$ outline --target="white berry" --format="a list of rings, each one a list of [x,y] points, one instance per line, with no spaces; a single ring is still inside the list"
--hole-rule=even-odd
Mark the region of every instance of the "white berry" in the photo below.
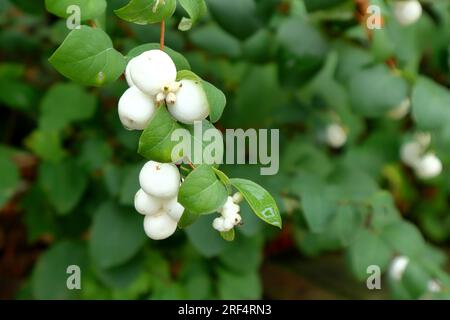
[[[131,77],[131,64],[133,64],[136,60],[136,58],[132,58],[127,65],[125,72],[125,76],[128,86],[130,87],[134,86],[134,83]]]
[[[119,105],[118,109],[119,117],[124,127],[131,130],[141,130],[145,129],[148,125],[155,111],[155,106],[151,98],[147,96],[136,87],[135,86],[128,89],[122,96],[119,101],[118,105]]]
[[[390,111],[388,113],[388,117],[395,120],[399,120],[404,118],[409,112],[411,108],[411,101],[409,98],[405,98],[400,104]]]
[[[405,256],[401,256],[394,258],[390,266],[389,273],[389,275],[394,279],[398,281],[400,281],[403,275],[403,274],[407,267],[409,263],[409,258]]]
[[[422,14],[422,7],[419,1],[415,0],[401,0],[394,3],[394,13],[397,20],[400,24],[405,26],[410,25],[418,21]]]
[[[343,127],[338,124],[334,123],[335,124],[330,124],[326,129],[325,135],[326,141],[328,145],[334,148],[340,148],[346,144],[347,140],[347,134]]]
[[[132,81],[139,89],[149,95],[155,96],[160,92],[162,87],[173,83],[176,79],[177,70],[175,64],[168,54],[160,50],[151,50],[145,52],[138,56],[134,62],[130,66],[130,73]]]
[[[212,224],[214,229],[220,232],[224,232],[225,231],[224,226],[224,218],[222,217],[218,217],[213,220],[213,224]]]
[[[172,164],[164,164],[153,161],[150,161],[145,164],[140,173],[139,180],[141,188],[148,194],[155,197],[169,199],[176,196],[180,185],[180,174],[177,167]]]
[[[415,169],[416,175],[420,178],[424,179],[428,179],[433,178],[437,176],[442,172],[443,166],[441,160],[435,155],[431,153],[428,153],[422,157],[416,165]]]
[[[423,148],[421,144],[415,141],[411,141],[406,143],[401,146],[400,155],[402,161],[407,165],[411,167],[415,167],[419,161],[421,155],[423,151]]]
[[[244,197],[243,196],[240,192],[236,192],[232,197],[232,201],[236,204],[238,204],[243,201]]]
[[[163,204],[161,200],[146,193],[141,189],[135,195],[134,203],[136,211],[143,215],[153,215],[157,213],[162,207]]]
[[[182,215],[184,211],[184,207],[178,202],[177,197],[174,197],[163,204],[164,211],[166,211],[169,216],[177,222],[180,220]]]
[[[180,88],[178,90],[176,94],[176,101],[172,104],[168,103],[168,110],[175,119],[184,124],[192,124],[196,121],[200,121],[206,118],[209,114],[209,106],[206,95],[200,82],[191,80],[181,80]]]
[[[174,234],[176,230],[177,226],[177,222],[174,220],[163,211],[159,211],[156,215],[147,215],[144,219],[144,231],[148,237],[154,240],[162,240],[167,238]]]

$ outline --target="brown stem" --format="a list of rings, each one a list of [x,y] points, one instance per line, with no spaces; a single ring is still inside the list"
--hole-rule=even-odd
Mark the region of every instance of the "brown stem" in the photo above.
[[[163,20],[161,21],[161,25],[160,42],[160,49],[163,50],[164,50],[165,31],[165,20]]]

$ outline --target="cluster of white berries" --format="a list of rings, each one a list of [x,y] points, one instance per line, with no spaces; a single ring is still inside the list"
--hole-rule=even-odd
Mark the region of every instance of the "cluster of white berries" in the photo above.
[[[405,26],[410,25],[418,21],[422,14],[422,6],[418,0],[399,0],[394,3],[394,13],[397,20],[400,24]]]
[[[206,95],[200,82],[195,80],[186,80],[176,81],[177,75],[177,70],[175,64],[168,54],[160,50],[149,50],[130,60],[126,68],[125,75],[129,88],[120,99],[118,111],[121,122],[128,130],[143,130],[148,126],[157,107],[165,102],[169,111],[176,120],[185,124],[189,124],[205,119],[209,114],[209,106]]]
[[[331,147],[337,149],[342,147],[346,144],[347,140],[347,133],[345,129],[340,124],[336,123],[331,123],[333,124],[328,125],[325,130],[325,135],[324,133],[326,143]]]
[[[180,174],[177,167],[172,164],[164,164],[153,161],[150,161],[145,164],[140,173],[139,177],[139,181],[141,188],[136,194],[135,199],[135,208],[140,214],[145,215],[144,222],[144,229],[147,236],[154,240],[160,240],[168,238],[176,231],[177,225],[184,211],[184,207],[177,200],[180,183]]]
[[[416,176],[422,179],[429,179],[438,176],[442,172],[443,166],[441,160],[433,153],[426,151],[431,143],[431,135],[427,133],[419,133],[415,135],[413,140],[402,145],[400,155],[403,162],[414,170]]]
[[[238,192],[231,197],[231,196],[228,197],[223,207],[218,211],[221,215],[221,216],[214,219],[213,224],[214,229],[220,232],[227,232],[233,229],[235,226],[241,224],[242,218],[239,213],[240,209],[239,203],[243,200],[242,194]]]

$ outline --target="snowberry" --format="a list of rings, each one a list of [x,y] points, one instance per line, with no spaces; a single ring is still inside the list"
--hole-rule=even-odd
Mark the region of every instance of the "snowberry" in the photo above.
[[[182,215],[184,211],[184,207],[178,202],[177,197],[175,197],[163,203],[163,208],[171,218],[178,222],[181,218]]]
[[[433,280],[429,280],[427,284],[427,290],[432,293],[437,293],[441,291],[442,289],[441,285],[435,280],[431,279]]]
[[[171,236],[176,230],[177,226],[177,222],[170,217],[166,212],[161,211],[154,215],[147,215],[144,219],[144,231],[148,237],[154,240],[162,240],[167,238]]]
[[[425,179],[433,178],[439,175],[442,171],[443,167],[442,163],[439,158],[435,155],[431,153],[428,153],[422,157],[416,165],[415,168],[416,175],[420,178]]]
[[[178,90],[176,94],[176,98],[174,103],[168,103],[168,110],[176,120],[185,124],[192,124],[196,121],[200,121],[206,118],[209,114],[209,106],[206,95],[200,82],[191,80],[181,80],[180,88]]]
[[[213,220],[213,224],[212,224],[214,229],[220,232],[225,232],[224,224],[224,220],[225,221],[223,217],[218,217]]]
[[[240,192],[236,192],[232,197],[232,201],[236,204],[237,204],[243,201],[243,196]]]
[[[335,124],[330,124],[326,129],[325,134],[325,138],[328,145],[334,148],[340,148],[346,144],[347,140],[347,134],[343,127],[338,124],[334,123]]]
[[[401,25],[410,25],[416,22],[421,17],[422,13],[422,7],[419,1],[415,0],[399,0],[394,3],[394,13],[397,20]]]
[[[161,200],[145,193],[141,188],[136,194],[135,197],[134,202],[135,208],[140,214],[147,215],[153,215],[157,213],[162,207],[163,204]]]
[[[172,164],[164,164],[153,161],[150,161],[145,164],[140,173],[139,180],[141,188],[148,194],[155,197],[168,199],[176,196],[180,185],[180,174],[177,167]]]
[[[234,202],[233,197],[228,196],[226,201],[222,208],[218,211],[224,216],[234,213],[238,213],[240,211],[240,207]]]
[[[223,222],[223,227],[224,231],[230,231],[235,226],[232,220],[227,219],[225,218]]]
[[[141,130],[145,129],[148,125],[156,109],[154,104],[151,98],[147,96],[136,87],[131,87],[123,94],[119,101],[118,105],[118,109],[119,117],[124,127],[131,130]]]
[[[405,256],[401,256],[394,258],[390,266],[389,273],[389,275],[394,279],[398,281],[400,281],[403,275],[403,274],[407,267],[409,263],[409,258]]]
[[[411,101],[409,98],[405,98],[400,104],[390,111],[388,113],[388,117],[395,120],[399,120],[405,117],[409,112],[411,108]]]
[[[130,74],[132,82],[142,91],[147,94],[154,96],[158,94],[163,86],[168,85],[175,82],[177,72],[175,64],[168,54],[160,50],[151,50],[143,53],[137,57],[135,59],[130,65]]]
[[[134,83],[131,77],[131,64],[133,64],[136,60],[136,58],[132,58],[127,65],[125,72],[125,76],[127,83],[129,87],[133,87],[134,85]]]

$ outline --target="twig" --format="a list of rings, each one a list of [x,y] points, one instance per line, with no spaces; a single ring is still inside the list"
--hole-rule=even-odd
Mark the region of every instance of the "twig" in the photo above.
[[[165,20],[162,20],[161,23],[160,41],[160,49],[163,50],[164,50],[165,33]]]

